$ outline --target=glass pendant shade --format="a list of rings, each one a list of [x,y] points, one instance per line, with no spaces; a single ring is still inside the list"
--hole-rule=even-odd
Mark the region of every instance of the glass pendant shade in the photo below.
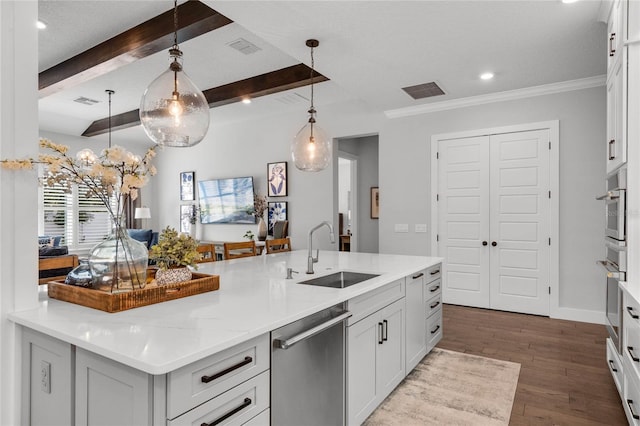
[[[152,82],[146,90],[142,98],[139,112],[141,123],[147,135],[158,145],[177,147],[190,147],[199,143],[207,133],[210,119],[210,111],[208,103],[202,92],[195,85],[182,69],[174,71],[174,62],[171,67]]]
[[[295,165],[299,170],[311,172],[315,172],[323,170],[329,165],[331,158],[331,146],[330,139],[324,131],[313,122],[308,122],[298,133],[294,139],[291,146],[292,159]]]

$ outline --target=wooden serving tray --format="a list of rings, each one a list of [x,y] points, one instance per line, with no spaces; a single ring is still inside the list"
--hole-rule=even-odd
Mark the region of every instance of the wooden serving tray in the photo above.
[[[192,280],[184,282],[157,286],[148,284],[145,288],[121,293],[112,293],[66,284],[64,282],[52,281],[48,283],[48,297],[112,313],[117,312],[199,294],[219,289],[219,276],[196,273],[194,271]]]

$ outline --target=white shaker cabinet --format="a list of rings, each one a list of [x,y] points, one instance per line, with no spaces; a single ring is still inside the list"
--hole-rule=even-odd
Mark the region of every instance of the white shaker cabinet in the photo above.
[[[239,425],[248,424],[263,425],[269,423],[270,379],[269,335],[265,334],[190,364],[166,374],[152,375],[94,353],[33,331],[24,328],[23,351],[26,360],[23,387],[31,403],[25,406],[23,414],[31,425],[127,425],[133,426],[211,424]],[[43,365],[49,365],[52,376],[49,385],[51,392],[43,392],[39,383]]]
[[[415,274],[410,275],[406,277],[406,315],[406,358],[405,367],[407,375],[414,368],[427,353],[426,340],[425,305],[426,301],[425,292],[425,279],[426,269]]]
[[[626,48],[620,54],[620,60],[616,61],[612,67],[607,79],[607,161],[606,170],[608,174],[614,171],[626,163],[627,159],[626,133],[625,129],[626,119],[626,89],[627,67],[627,57]]]
[[[75,402],[76,426],[97,425],[153,425],[153,376],[82,349],[77,347],[76,354],[76,386]]]
[[[348,327],[348,386],[347,395],[348,425],[359,425],[367,418],[384,399],[404,378],[404,305],[405,301],[403,297],[377,312]]]

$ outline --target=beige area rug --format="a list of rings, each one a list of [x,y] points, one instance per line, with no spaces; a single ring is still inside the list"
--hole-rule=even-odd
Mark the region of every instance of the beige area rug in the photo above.
[[[520,364],[434,348],[384,401],[365,422],[365,426],[450,425],[508,425],[520,370]]]

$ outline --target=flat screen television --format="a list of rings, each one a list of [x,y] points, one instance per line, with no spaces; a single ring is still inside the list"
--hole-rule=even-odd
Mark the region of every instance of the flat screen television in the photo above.
[[[239,177],[237,178],[216,179],[201,181],[198,182],[200,205],[200,221],[204,224],[256,224],[255,218],[252,214],[254,203],[254,189],[252,177]]]

